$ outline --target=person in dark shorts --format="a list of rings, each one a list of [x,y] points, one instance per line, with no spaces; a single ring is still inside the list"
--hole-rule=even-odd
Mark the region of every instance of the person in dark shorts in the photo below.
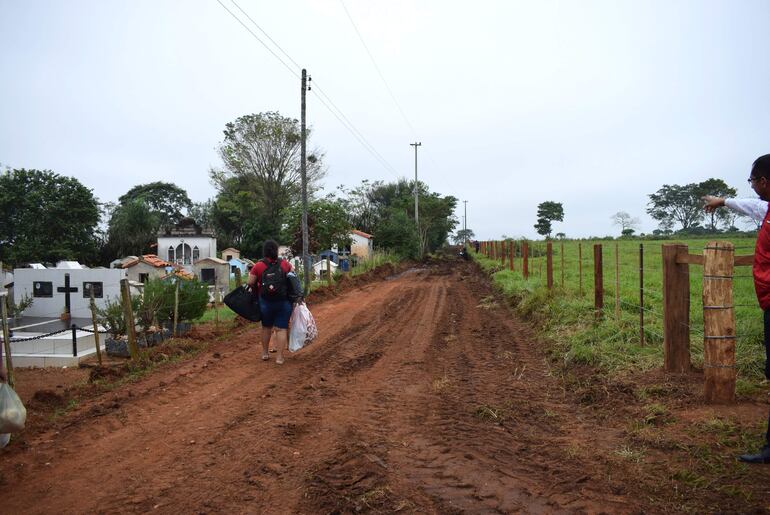
[[[288,324],[293,308],[288,293],[288,282],[287,275],[292,272],[292,266],[288,261],[278,258],[278,244],[272,240],[267,240],[263,246],[263,252],[264,258],[256,263],[249,272],[248,284],[258,295],[260,308],[262,328],[262,360],[266,361],[270,360],[269,349],[271,337],[275,333],[274,344],[277,352],[276,359],[276,364],[283,364],[288,341]],[[276,291],[263,291],[265,282],[274,274],[284,282],[283,289],[276,288],[272,282],[267,289]]]

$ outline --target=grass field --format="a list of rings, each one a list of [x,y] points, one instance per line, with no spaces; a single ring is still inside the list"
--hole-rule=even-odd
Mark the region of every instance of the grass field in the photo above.
[[[557,351],[566,362],[591,364],[610,371],[659,367],[663,364],[662,264],[661,249],[665,243],[683,243],[688,245],[690,254],[702,254],[707,242],[715,240],[731,241],[736,246],[736,255],[753,254],[755,238],[714,238],[707,239],[653,241],[627,240],[575,240],[553,241],[554,289],[550,294],[546,287],[546,243],[542,241],[529,241],[530,252],[538,257],[530,257],[530,278],[524,281],[521,270],[522,260],[518,255],[514,261],[515,271],[509,271],[507,259],[504,270],[499,260],[492,261],[481,254],[471,253],[484,269],[492,273],[495,284],[506,294],[514,298],[519,311],[535,320],[549,338],[557,343]],[[762,343],[762,314],[755,296],[750,266],[742,266],[735,269],[734,287],[737,339],[737,363],[740,388],[750,388],[750,383],[763,378],[764,350]],[[690,313],[691,352],[693,365],[701,367],[703,360],[702,266],[690,265],[691,308]],[[602,322],[594,323],[594,295],[593,246],[596,242],[603,245],[604,314]],[[640,346],[640,323],[639,244],[643,243],[644,265],[644,324],[645,346]],[[616,317],[615,305],[616,281],[616,243],[619,262],[620,319]],[[580,266],[582,261],[582,296],[580,290]],[[582,260],[578,260],[580,247],[582,247]]]

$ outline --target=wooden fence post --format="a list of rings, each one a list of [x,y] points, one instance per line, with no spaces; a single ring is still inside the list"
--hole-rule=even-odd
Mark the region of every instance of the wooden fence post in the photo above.
[[[561,242],[560,246],[561,268],[561,284],[562,290],[564,287],[564,271],[565,265],[564,246],[564,242]]]
[[[235,272],[235,279],[236,287],[240,288],[242,285],[242,278],[241,271],[239,267],[236,267]]]
[[[96,352],[98,361],[100,368],[103,364],[100,346],[99,334],[97,322],[97,313],[94,296],[93,289],[92,285],[90,289],[90,308],[92,316],[92,322],[94,333],[93,331]]]
[[[5,360],[7,380],[9,386],[14,388],[15,384],[10,343],[10,332],[8,327],[7,298],[7,293],[3,292],[4,294],[0,296],[0,318],[1,316],[0,325],[2,325],[3,345],[5,356]]]
[[[553,269],[552,242],[547,242],[546,252],[547,264],[546,268],[547,274],[547,286],[548,290],[553,290]]]
[[[602,316],[603,304],[603,265],[602,244],[594,244],[594,280],[595,302],[595,320],[599,320]]]
[[[332,276],[330,264],[330,257],[328,256],[327,255],[326,260],[327,278],[328,286],[331,286],[333,281]]]
[[[124,313],[124,317],[126,325],[127,344],[132,361],[136,361],[138,359],[139,355],[136,338],[135,323],[131,300],[129,283],[128,279],[120,279]]]
[[[175,279],[175,294],[174,301],[173,324],[172,335],[175,339],[177,336],[178,319],[179,305],[179,293],[180,285],[179,278],[178,275]]]
[[[736,370],[735,352],[736,334],[733,293],[734,247],[731,242],[710,241],[704,249],[703,298],[705,400],[710,403],[731,403],[735,400]]]
[[[619,255],[619,243],[615,241],[615,316],[617,321],[620,321],[620,290],[619,267],[620,260]]]
[[[639,306],[640,328],[640,345],[645,346],[644,321],[644,261],[643,244],[639,244],[639,287],[640,295]]]
[[[582,261],[582,243],[578,243],[578,257],[579,279],[579,294],[582,299],[583,296],[583,284]]]
[[[522,244],[522,268],[523,278],[526,280],[529,276],[528,253],[528,241],[523,241]]]
[[[515,242],[512,240],[510,241],[509,242],[509,267],[510,271],[514,271],[515,246]]]
[[[690,368],[690,296],[689,263],[677,264],[677,254],[688,255],[688,245],[678,244],[664,244],[662,248],[663,272],[664,348],[664,368],[666,372],[683,373],[688,372]]]

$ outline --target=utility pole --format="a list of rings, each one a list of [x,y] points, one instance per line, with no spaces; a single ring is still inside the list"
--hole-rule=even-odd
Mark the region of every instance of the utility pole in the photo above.
[[[464,214],[463,218],[464,228],[464,243],[467,243],[468,238],[467,231],[467,200],[464,200]]]
[[[418,188],[417,157],[417,148],[423,144],[420,142],[410,143],[410,146],[413,146],[415,151],[415,182],[414,186],[415,206],[415,222],[419,231],[419,220],[418,197]]]
[[[306,101],[307,81],[307,73],[306,69],[302,69],[301,84],[301,172],[302,204],[302,254],[304,285],[304,294],[309,295],[310,277],[310,268],[308,247],[309,245],[308,220],[307,181],[306,158]]]
[[[417,148],[423,144],[420,142],[416,142],[414,143],[410,143],[410,146],[413,146],[415,151],[415,180],[414,184],[415,210],[415,223],[418,235],[419,243],[420,247],[419,252],[420,257],[422,256],[423,248],[422,241],[422,237],[420,232],[419,219],[418,196],[418,185],[417,162]]]

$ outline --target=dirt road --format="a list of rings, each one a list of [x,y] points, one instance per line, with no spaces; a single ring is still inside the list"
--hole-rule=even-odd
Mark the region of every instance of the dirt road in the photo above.
[[[27,448],[9,454],[1,465],[3,513],[71,513],[104,512],[210,513],[455,512],[639,512],[645,505],[628,488],[634,479],[609,477],[599,449],[612,444],[614,431],[590,420],[581,420],[558,380],[551,376],[530,330],[495,301],[484,278],[468,263],[457,262],[411,270],[312,306],[321,333],[318,340],[280,365],[259,361],[256,328],[214,344],[202,355],[82,404],[58,427],[29,440]]]

